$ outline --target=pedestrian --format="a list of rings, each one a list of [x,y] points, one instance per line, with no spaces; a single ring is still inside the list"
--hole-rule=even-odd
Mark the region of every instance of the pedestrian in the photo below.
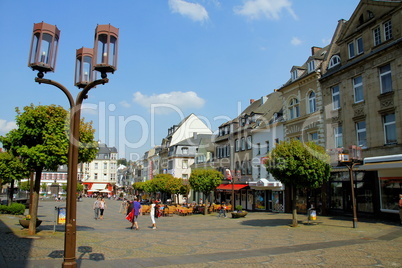
[[[153,199],[152,200],[151,208],[150,210],[150,214],[152,225],[152,229],[156,229],[156,223],[155,218],[158,218],[159,214],[159,211],[160,207],[158,203]]]
[[[96,221],[99,217],[100,211],[100,198],[97,198],[94,203],[93,206],[94,211],[95,215],[95,216]]]
[[[100,207],[99,205],[100,213],[100,219],[102,220],[103,218],[104,210],[107,208],[105,200],[102,198],[100,201]]]
[[[401,226],[402,224],[402,194],[399,194],[399,209],[400,221]]]
[[[221,217],[222,213],[225,218],[227,217],[226,214],[226,206],[225,202],[222,202],[219,210],[219,216],[217,217]]]
[[[131,229],[133,229],[135,227],[136,230],[139,230],[138,220],[138,216],[141,215],[142,211],[140,201],[139,203],[137,197],[134,197],[133,200],[134,218],[133,222],[132,223]]]

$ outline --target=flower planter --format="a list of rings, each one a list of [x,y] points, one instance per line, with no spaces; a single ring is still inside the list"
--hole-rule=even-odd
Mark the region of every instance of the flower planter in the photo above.
[[[249,213],[246,211],[243,211],[239,212],[231,212],[232,216],[232,218],[237,218],[244,217]]]
[[[30,220],[22,219],[19,220],[20,225],[24,228],[29,228],[29,226]],[[36,227],[41,226],[39,225],[43,222],[41,220],[37,220],[36,223]]]

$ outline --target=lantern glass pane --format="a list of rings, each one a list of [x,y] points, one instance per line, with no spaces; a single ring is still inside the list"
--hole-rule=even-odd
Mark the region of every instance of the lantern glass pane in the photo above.
[[[117,38],[113,36],[111,36],[110,39],[109,57],[109,65],[116,66],[116,50],[116,46]]]
[[[33,37],[31,47],[30,63],[33,63],[37,62],[36,57],[38,49],[39,33],[37,33],[33,35]]]
[[[83,68],[83,74],[82,81],[84,82],[88,82],[92,81],[92,58],[88,56],[86,56],[84,57]]]
[[[80,75],[81,69],[81,62],[80,58],[77,58],[76,61],[75,76],[75,84],[79,83],[81,79]]]
[[[41,45],[40,52],[39,62],[46,63],[44,64],[49,64],[49,59],[50,51],[51,47],[52,37],[50,34],[44,33],[46,34],[43,34]]]
[[[58,44],[58,40],[56,38],[54,41],[52,56],[52,60],[51,67],[54,68],[56,64],[57,48]]]
[[[107,51],[108,53],[107,44],[107,37],[109,37],[105,34],[102,34],[98,36],[97,59],[96,63],[99,64],[107,64]]]

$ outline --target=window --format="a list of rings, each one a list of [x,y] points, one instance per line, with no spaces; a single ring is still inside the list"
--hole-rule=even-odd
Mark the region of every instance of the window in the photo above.
[[[245,142],[245,138],[243,138],[245,137],[241,138],[241,150],[244,151],[246,147]]]
[[[388,21],[384,23],[384,34],[385,40],[388,40],[392,38],[393,37],[392,34],[392,26],[391,21]]]
[[[361,37],[356,40],[357,48],[357,53],[358,55],[363,53],[364,51],[363,44],[363,40]]]
[[[260,143],[257,143],[257,154],[258,156],[261,152],[261,147]]]
[[[251,136],[247,136],[247,148],[248,150],[252,148],[252,137]]]
[[[316,111],[316,96],[314,92],[313,91],[309,94],[308,98],[309,106],[309,113],[312,113]]]
[[[226,156],[229,157],[230,155],[230,145],[226,145]]]
[[[339,56],[337,55],[333,55],[335,56],[332,56],[330,60],[329,67],[328,67],[329,69],[334,67],[340,64],[341,60]]]
[[[103,164],[103,169],[107,169],[108,168],[108,164],[109,163],[105,162]]]
[[[332,96],[332,101],[333,109],[335,110],[340,108],[340,98],[339,85],[337,85],[331,88]]]
[[[381,34],[380,27],[376,27],[373,31],[374,45],[376,46],[380,44],[381,44]]]
[[[188,178],[188,174],[182,174],[182,179],[187,180],[188,180],[189,176]]]
[[[356,103],[360,102],[364,100],[363,93],[363,87],[362,76],[359,76],[353,79],[354,95],[354,99],[355,103]]]
[[[182,164],[182,168],[185,169],[189,168],[188,167],[188,160],[183,160]]]
[[[340,126],[336,127],[335,127],[334,131],[335,141],[335,146],[336,148],[340,148],[343,147],[343,142],[342,131],[342,127],[338,127]]]
[[[182,154],[187,155],[188,153],[188,148],[187,147],[183,147],[182,150]]]
[[[355,57],[355,47],[354,42],[352,42],[348,44],[349,56],[349,58],[351,58]]]
[[[94,179],[97,180],[98,178],[98,173],[94,173]]]
[[[98,162],[94,163],[94,169],[98,169],[98,163],[96,163]]]
[[[266,152],[267,154],[270,150],[270,145],[269,141],[266,141]]]
[[[354,56],[359,55],[363,53],[364,52],[363,41],[362,37],[360,37],[358,38],[352,42],[351,41],[348,45],[349,57],[350,59],[356,57]]]
[[[293,70],[291,73],[291,77],[292,81],[297,79],[298,77],[298,71],[297,70]]]
[[[381,93],[391,92],[392,90],[392,84],[391,69],[390,64],[387,64],[387,65],[380,67],[380,75],[381,89]]]
[[[389,114],[384,116],[383,118],[384,128],[385,144],[390,144],[395,143],[397,142],[396,135],[395,115],[394,113],[393,114]]]
[[[366,132],[366,125],[365,121],[361,121],[356,123],[357,141],[358,146],[365,148],[367,147]]]
[[[242,161],[241,162],[241,174],[244,175],[246,174],[246,162]]]
[[[308,140],[310,141],[317,142],[318,138],[318,133],[316,132],[311,132],[313,133],[309,133]]]
[[[299,103],[297,99],[295,98],[291,100],[289,104],[289,115],[290,119],[292,119],[296,118],[300,116],[299,107]]]
[[[237,138],[235,141],[235,151],[238,152],[240,148],[239,140]]]
[[[309,62],[308,63],[308,73],[310,73],[314,71],[315,69],[315,61],[313,60]]]
[[[252,174],[252,166],[251,161],[250,159],[247,163],[247,174],[250,175]]]

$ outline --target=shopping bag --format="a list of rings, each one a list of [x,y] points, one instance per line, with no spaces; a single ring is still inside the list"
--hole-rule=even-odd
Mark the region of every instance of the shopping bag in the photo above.
[[[134,209],[132,209],[130,213],[126,216],[126,219],[132,223],[134,220]]]

